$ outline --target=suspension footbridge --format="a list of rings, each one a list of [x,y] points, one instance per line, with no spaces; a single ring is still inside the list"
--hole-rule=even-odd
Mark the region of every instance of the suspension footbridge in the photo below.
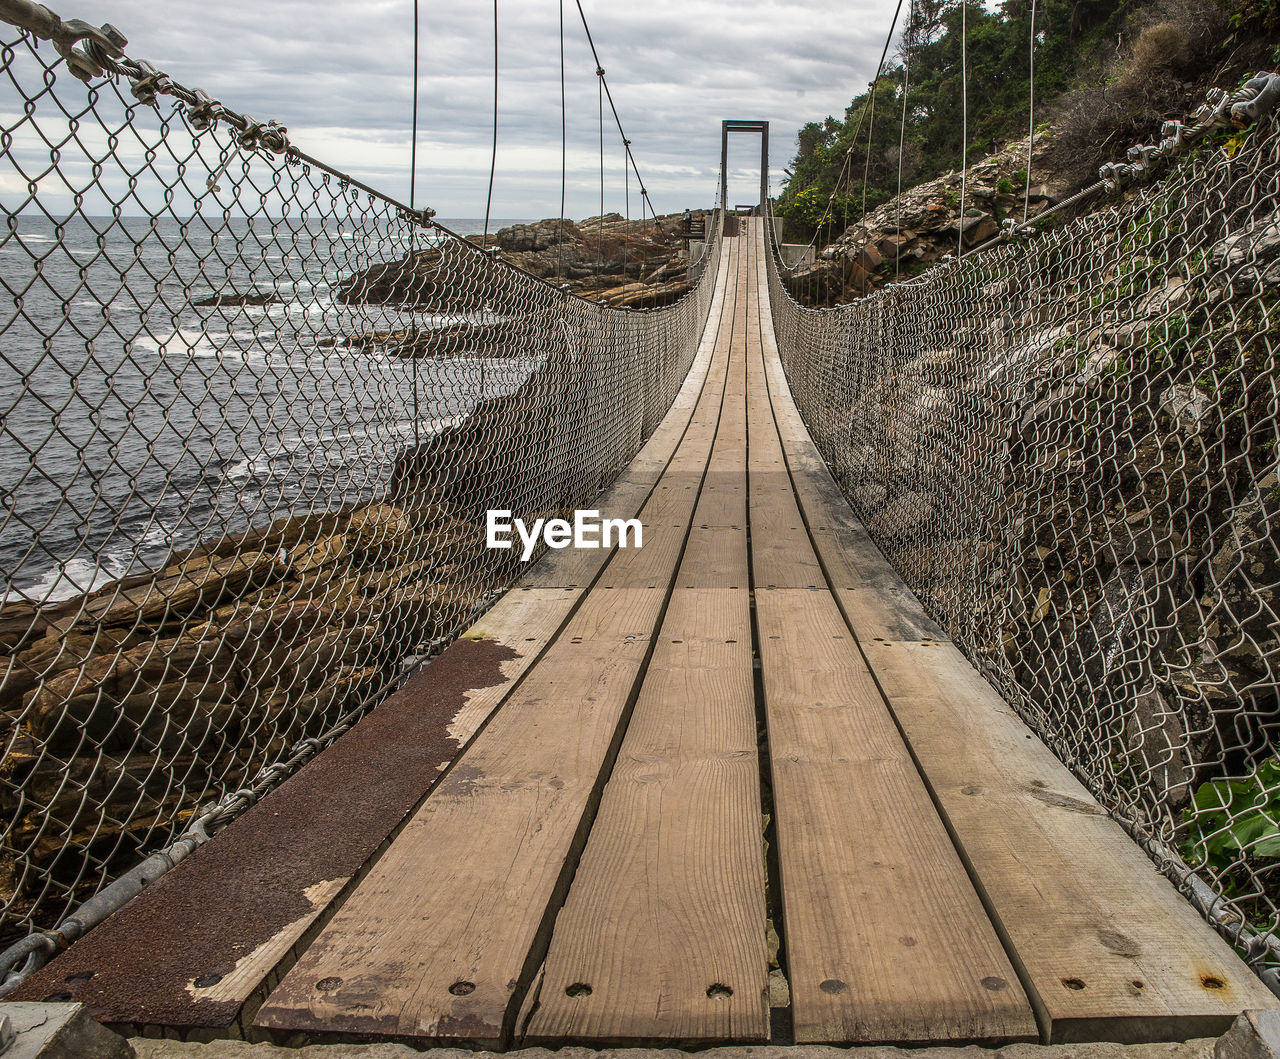
[[[1272,810],[1277,394],[1274,358],[1279,128],[1262,102],[1280,77],[1263,74],[1106,176],[1110,191],[1147,180],[1109,208],[1040,232],[1014,224],[998,243],[833,309],[802,306],[780,254],[765,185],[752,216],[712,210],[676,302],[624,311],[582,298],[293,148],[283,127],[240,114],[125,55],[117,31],[37,20],[26,10],[4,67],[29,103],[6,127],[9,163],[29,181],[0,246],[13,305],[4,322],[6,511],[0,535],[10,593],[1,611],[5,923],[22,935],[5,954],[7,1001],[83,1002],[97,1019],[132,1034],[303,1041],[392,1040],[501,1049],[571,1044],[1142,1042],[1212,1036],[1276,1001]],[[483,540],[493,510],[543,522],[583,511],[643,527],[643,547],[539,547],[534,564]],[[170,193],[139,220],[136,166]],[[47,210],[52,180],[81,196],[68,218]],[[721,152],[730,132],[768,135],[765,122],[725,121]],[[61,578],[31,585],[48,560]]]
[[[338,743],[209,846],[25,984],[17,998],[68,994],[114,1025],[250,1028],[511,1047],[525,1043],[761,1042],[770,1038],[768,923],[775,914],[797,1042],[868,1042],[1155,1039],[1217,1035],[1242,1009],[1275,1006],[1275,999],[952,645],[875,549],[818,457],[785,383],[771,322],[762,221],[725,241],[700,350],[671,410],[601,503],[609,517],[639,518],[649,534],[643,548],[551,553],[452,646],[370,717],[381,739]],[[358,801],[391,797],[376,830]],[[291,952],[297,961],[277,984],[271,972]],[[282,865],[279,849],[309,835]],[[762,784],[770,820],[762,834]]]

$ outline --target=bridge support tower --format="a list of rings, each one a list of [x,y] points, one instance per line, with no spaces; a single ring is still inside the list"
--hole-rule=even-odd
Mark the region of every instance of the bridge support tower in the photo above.
[[[766,121],[722,120],[722,143],[720,177],[721,205],[728,213],[727,177],[728,145],[730,132],[759,132],[761,139],[760,189],[760,204],[762,211],[768,199],[769,125]]]

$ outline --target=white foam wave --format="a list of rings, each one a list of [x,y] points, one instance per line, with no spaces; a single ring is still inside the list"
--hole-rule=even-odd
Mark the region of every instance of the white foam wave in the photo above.
[[[94,591],[122,577],[128,570],[124,564],[107,558],[102,566],[88,559],[74,558],[60,563],[43,573],[33,585],[23,588],[14,587],[4,594],[4,602],[21,601],[36,603],[52,603],[68,599],[80,594]]]
[[[163,356],[186,356],[192,359],[239,362],[263,360],[269,350],[260,337],[250,332],[238,332],[213,334],[202,330],[180,328],[169,336],[157,339],[141,334],[133,340],[133,348]],[[250,342],[251,346],[247,348],[232,339]],[[273,341],[269,348],[276,347]]]

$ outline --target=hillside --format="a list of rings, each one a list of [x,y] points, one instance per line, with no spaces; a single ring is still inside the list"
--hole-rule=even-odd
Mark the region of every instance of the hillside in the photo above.
[[[1031,6],[1029,0],[1004,0],[996,10],[953,0],[916,0],[896,56],[871,90],[853,98],[843,117],[807,123],[797,135],[797,150],[775,209],[786,222],[789,239],[827,244],[898,193],[960,170],[966,120],[962,106],[961,28],[965,29],[968,91],[967,154],[970,166],[1021,136],[1024,140],[1029,130]],[[1132,143],[1151,141],[1166,118],[1182,117],[1197,106],[1208,86],[1234,87],[1245,75],[1276,65],[1280,27],[1280,4],[1275,0],[1038,0],[1035,15],[1034,125],[1046,141],[1032,165],[1032,184],[1071,188],[1090,182],[1100,163],[1121,158]],[[1001,166],[1001,177],[1016,185],[1025,180],[1026,157],[1018,167]]]

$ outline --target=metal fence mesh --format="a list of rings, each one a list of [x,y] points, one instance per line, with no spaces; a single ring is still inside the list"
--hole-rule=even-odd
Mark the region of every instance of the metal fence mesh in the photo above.
[[[825,310],[803,308],[789,296],[777,261],[770,270],[774,317],[787,377],[818,447],[872,536],[933,616],[1053,750],[1151,850],[1229,933],[1273,932],[1280,921],[1280,558],[1276,347],[1280,322],[1280,136],[1270,119],[1248,132],[1215,132],[1162,182],[1130,192],[1121,203],[1030,238],[961,259],[851,304]],[[1241,942],[1262,969],[1276,966],[1273,941],[1256,936]]]
[[[74,80],[51,45],[14,29],[0,49],[0,192],[6,219],[0,238],[0,561],[6,594],[0,612],[0,898],[4,936],[52,926],[73,903],[182,830],[206,800],[253,786],[267,763],[314,749],[307,741],[371,705],[520,574],[514,553],[484,548],[484,510],[499,506],[527,519],[585,505],[628,463],[669,406],[692,361],[710,297],[718,240],[713,225],[702,280],[680,303],[655,311],[610,311],[529,277],[295,151],[256,150],[224,123],[207,128],[188,102],[161,95],[152,106],[135,99],[138,79]]]

